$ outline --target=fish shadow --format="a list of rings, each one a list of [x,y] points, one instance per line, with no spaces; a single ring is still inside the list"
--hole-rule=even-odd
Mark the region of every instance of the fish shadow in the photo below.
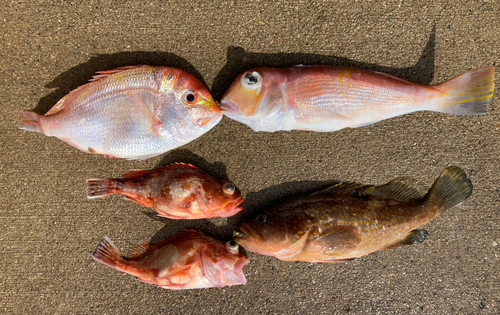
[[[44,114],[52,107],[63,97],[71,91],[84,84],[88,83],[91,78],[99,71],[111,70],[119,67],[139,65],[165,66],[176,67],[192,75],[206,85],[202,76],[187,60],[172,53],[162,52],[153,52],[138,51],[134,52],[123,52],[112,54],[102,54],[94,55],[86,62],[78,65],[62,73],[44,87],[53,89],[56,88],[53,92],[40,99],[33,111],[39,114]]]
[[[215,78],[212,87],[212,95],[215,100],[220,100],[236,77],[243,72],[258,67],[289,67],[301,64],[304,65],[316,65],[349,66],[369,70],[383,72],[416,83],[429,85],[431,83],[434,75],[435,53],[435,24],[426,45],[423,50],[419,60],[415,65],[405,68],[396,68],[383,66],[375,64],[362,62],[342,57],[304,53],[275,53],[271,54],[247,52],[241,47],[230,46],[227,50],[227,62]]]
[[[227,174],[227,169],[224,163],[218,161],[213,163],[209,162],[203,158],[186,149],[178,149],[173,151],[168,152],[155,167],[155,169],[166,166],[173,163],[180,162],[193,165],[198,167],[206,173],[211,176],[220,180],[226,181],[230,181],[230,180]]]
[[[332,180],[328,181],[301,181],[289,182],[265,188],[257,192],[250,192],[245,196],[245,200],[242,204],[243,210],[234,216],[221,220],[227,220],[226,225],[215,224],[213,219],[189,220],[173,220],[157,216],[155,212],[149,212],[143,211],[144,214],[153,219],[161,222],[165,224],[161,229],[150,238],[151,243],[155,243],[161,240],[179,233],[183,230],[188,229],[193,229],[201,231],[207,235],[223,241],[227,241],[232,239],[233,231],[239,227],[244,222],[253,218],[258,214],[270,211],[276,206],[287,200],[294,198],[308,195],[316,191],[321,190],[339,183],[339,181]]]

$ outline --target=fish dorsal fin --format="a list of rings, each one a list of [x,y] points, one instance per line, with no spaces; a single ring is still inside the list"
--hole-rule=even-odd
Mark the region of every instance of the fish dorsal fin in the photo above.
[[[68,100],[69,100],[80,91],[88,86],[91,83],[88,83],[78,87],[70,92],[57,102],[44,116],[48,116],[53,115],[62,110],[66,104]]]
[[[194,165],[188,163],[180,162],[175,162],[170,164],[171,165],[175,165],[189,167],[196,169],[198,169],[198,167]]]
[[[136,169],[134,170],[130,170],[122,174],[121,177],[124,179],[130,179],[144,176],[145,175],[151,173],[151,171]]]
[[[90,78],[90,82],[95,82],[105,78],[111,75],[135,68],[146,67],[146,65],[136,65],[134,66],[127,66],[116,68],[116,69],[101,71],[96,72],[96,75],[93,76],[91,80]]]
[[[374,196],[383,199],[389,199],[402,202],[417,202],[422,201],[425,197],[427,193],[427,188],[417,181],[411,178],[407,177],[401,177],[391,181],[386,184],[379,186],[375,186],[367,187],[362,193],[362,194]]]
[[[133,259],[141,256],[148,252],[152,245],[147,241],[146,240],[142,240],[141,242],[135,245],[129,250],[127,255],[128,259]]]
[[[146,65],[140,65],[138,66],[126,66],[111,70],[103,71],[98,71],[96,75],[93,76],[89,83],[83,85],[78,87],[70,92],[57,102],[45,115],[46,116],[53,115],[62,110],[69,99],[70,99],[80,91],[85,88],[92,83],[98,81],[107,77],[113,74],[139,67],[143,67]]]
[[[427,193],[427,188],[417,181],[408,177],[400,177],[380,186],[364,185],[350,182],[337,184],[314,193],[310,196],[317,195],[343,194],[352,195],[365,195],[377,197],[383,199],[389,199],[402,202],[415,202],[422,201],[425,197]]]
[[[366,186],[356,183],[350,182],[346,182],[344,183],[340,183],[310,194],[310,196],[322,195],[341,194],[351,194],[353,195],[358,194],[362,191],[368,187],[372,187],[370,186]]]

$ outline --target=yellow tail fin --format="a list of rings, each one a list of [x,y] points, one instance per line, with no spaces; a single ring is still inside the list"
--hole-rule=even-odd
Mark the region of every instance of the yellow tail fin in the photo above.
[[[480,115],[488,113],[488,105],[494,92],[494,73],[496,67],[491,66],[470,71],[446,82],[433,86],[433,87],[446,93],[440,102],[439,107],[434,111],[459,115]]]

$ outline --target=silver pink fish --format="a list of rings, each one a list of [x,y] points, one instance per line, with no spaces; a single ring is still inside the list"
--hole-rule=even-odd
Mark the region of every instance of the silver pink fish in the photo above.
[[[222,117],[220,110],[213,100],[209,91],[201,82],[191,75],[179,69],[166,67],[158,67],[142,65],[118,68],[114,70],[99,72],[90,82],[74,90],[64,97],[43,116],[27,111],[18,112],[23,120],[19,128],[42,133],[48,136],[54,136],[87,153],[100,154],[110,157],[133,159],[145,159],[158,155],[186,144],[204,134],[218,123]]]

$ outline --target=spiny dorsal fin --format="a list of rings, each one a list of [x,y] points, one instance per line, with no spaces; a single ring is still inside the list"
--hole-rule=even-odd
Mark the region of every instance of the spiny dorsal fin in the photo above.
[[[389,199],[397,201],[406,202],[417,202],[422,201],[425,197],[427,193],[427,188],[417,181],[411,178],[407,177],[401,177],[391,181],[386,184],[379,186],[371,186],[366,188],[362,193],[368,195],[374,196],[383,199]]]
[[[56,103],[44,116],[54,115],[55,114],[63,109],[68,100],[69,100],[81,90],[87,87],[90,83],[89,83],[82,85],[71,91]]]
[[[319,191],[310,194],[310,196],[318,195],[343,194],[351,194],[353,195],[361,193],[364,189],[368,187],[373,187],[371,186],[364,186],[360,184],[351,182],[347,182],[345,183],[340,183]]]
[[[134,66],[125,66],[110,70],[100,71],[96,72],[98,73],[91,78],[93,79],[90,79],[90,82],[95,82],[105,78],[111,75],[128,70],[136,68],[145,67],[148,65],[136,65]]]
[[[198,169],[198,167],[194,165],[188,163],[180,162],[174,162],[168,165],[175,165],[189,167],[193,168]]]
[[[151,171],[136,169],[134,170],[130,170],[122,174],[121,177],[124,179],[130,179],[144,176],[145,175],[151,173]]]
[[[353,183],[341,183],[311,194],[312,195],[346,194],[351,195],[365,195],[377,197],[383,199],[388,199],[403,202],[416,202],[421,201],[426,197],[427,190],[424,186],[414,179],[406,177],[402,177],[393,180],[386,184],[380,186],[364,185]]]
[[[128,251],[127,258],[129,259],[133,259],[141,256],[148,252],[152,245],[147,241],[146,240],[142,240],[141,242],[135,245]]]

